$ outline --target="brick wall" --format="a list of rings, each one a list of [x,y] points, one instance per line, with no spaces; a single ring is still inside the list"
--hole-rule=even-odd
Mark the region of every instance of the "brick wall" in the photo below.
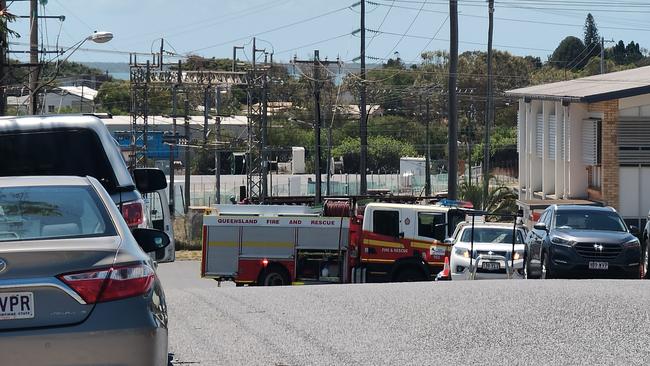
[[[601,140],[601,147],[602,185],[601,190],[603,199],[607,205],[611,206],[618,210],[619,208],[619,187],[618,132],[619,108],[618,99],[589,104],[589,112],[603,112],[603,118],[601,128],[602,133]]]

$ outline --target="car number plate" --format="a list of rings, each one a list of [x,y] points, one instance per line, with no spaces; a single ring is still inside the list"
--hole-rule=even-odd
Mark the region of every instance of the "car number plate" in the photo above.
[[[21,292],[17,293],[0,293],[0,320],[4,320],[27,319],[34,318],[34,300],[32,292]]]
[[[589,262],[589,269],[600,270],[608,270],[608,262]]]
[[[500,264],[496,262],[483,262],[482,264],[482,268],[485,270],[495,271],[500,269]]]

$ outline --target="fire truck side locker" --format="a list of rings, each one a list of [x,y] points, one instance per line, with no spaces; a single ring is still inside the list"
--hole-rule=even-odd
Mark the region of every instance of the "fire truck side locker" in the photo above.
[[[204,270],[203,276],[223,279],[234,279],[238,271],[240,245],[241,227],[235,226],[215,226],[216,217],[212,216],[204,216],[204,228],[205,235],[203,239],[205,257]]]

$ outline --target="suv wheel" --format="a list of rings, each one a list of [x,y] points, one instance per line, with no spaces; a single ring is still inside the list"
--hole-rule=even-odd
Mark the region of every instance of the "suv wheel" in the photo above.
[[[527,279],[538,279],[541,277],[536,275],[535,275],[530,272],[530,262],[527,258],[524,263],[524,278]]]
[[[553,278],[552,274],[550,270],[550,263],[549,256],[545,253],[542,254],[541,279],[549,279]]]
[[[645,248],[643,251],[643,259],[641,262],[641,267],[643,270],[643,278],[650,278],[650,275],[648,275],[648,258],[650,255],[650,248],[648,245],[648,239],[646,239],[645,242]]]

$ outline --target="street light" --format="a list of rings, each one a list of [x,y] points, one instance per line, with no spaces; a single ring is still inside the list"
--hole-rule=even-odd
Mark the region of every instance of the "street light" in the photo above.
[[[113,39],[113,34],[112,32],[104,31],[95,31],[94,33],[86,38],[86,40],[90,40],[96,43],[105,43]]]
[[[57,58],[67,53],[67,56],[62,60],[57,60],[54,75],[51,79],[34,87],[30,94],[30,105],[32,110],[32,114],[36,114],[36,97],[40,89],[49,85],[56,80],[59,74],[60,68],[63,63],[87,41],[91,41],[99,44],[106,43],[113,39],[113,33],[106,31],[96,31],[91,34],[67,49],[67,50],[61,52]]]

